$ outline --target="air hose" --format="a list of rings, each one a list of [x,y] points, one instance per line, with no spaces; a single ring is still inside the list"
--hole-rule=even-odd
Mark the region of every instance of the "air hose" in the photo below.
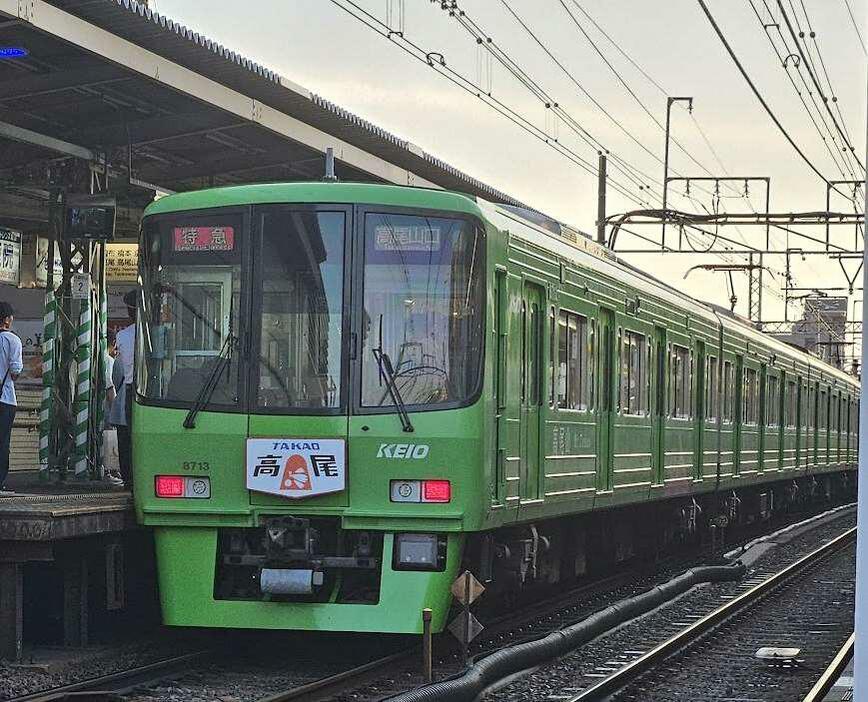
[[[504,648],[476,661],[461,675],[434,683],[388,698],[390,702],[472,702],[490,685],[509,676],[563,655],[620,624],[647,612],[674,598],[700,583],[739,580],[746,572],[746,568],[740,561],[729,565],[699,567],[689,570],[665,583],[654,587],[639,595],[623,600],[596,613],[579,622],[535,640]]]

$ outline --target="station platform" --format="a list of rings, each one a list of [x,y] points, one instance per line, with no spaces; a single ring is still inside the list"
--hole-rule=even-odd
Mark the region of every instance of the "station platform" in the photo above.
[[[141,568],[151,550],[149,533],[137,526],[131,494],[103,482],[59,481],[41,480],[36,471],[10,474],[6,487],[15,494],[0,497],[0,659],[21,660],[27,643],[49,641],[70,646],[87,645],[93,628],[109,613],[126,609],[128,570]],[[146,564],[136,577],[153,580]],[[124,559],[124,552],[136,552],[136,559]]]

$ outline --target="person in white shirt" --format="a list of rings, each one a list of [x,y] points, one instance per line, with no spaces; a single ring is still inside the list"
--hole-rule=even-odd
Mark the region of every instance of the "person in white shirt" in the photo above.
[[[13,307],[3,300],[0,304],[0,376],[2,384],[0,388],[0,493],[6,493],[4,483],[8,476],[11,436],[17,405],[14,382],[23,369],[22,350],[21,339],[11,331],[14,315]]]
[[[117,353],[114,366],[120,365],[123,372],[123,388],[116,386],[117,396],[115,400],[115,405],[122,402],[124,424],[117,423],[118,450],[121,476],[126,487],[132,491],[133,483],[132,450],[131,440],[132,422],[132,401],[135,393],[133,384],[134,378],[134,360],[136,333],[136,309],[137,291],[133,290],[124,295],[124,301],[127,306],[129,318],[132,323],[116,333]]]
[[[117,395],[113,377],[113,369],[117,353],[116,332],[111,329],[107,331],[107,354],[105,360],[105,387],[106,391],[105,404],[105,429],[109,428],[112,409],[114,403]],[[105,481],[116,486],[123,486],[123,479],[114,471],[106,470],[104,477]]]

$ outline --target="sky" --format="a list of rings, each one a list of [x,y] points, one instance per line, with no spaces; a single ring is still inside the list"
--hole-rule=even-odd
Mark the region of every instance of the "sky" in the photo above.
[[[677,102],[672,111],[671,175],[770,176],[772,212],[825,210],[825,185],[777,129],[726,52],[696,0],[460,0],[465,15],[558,104],[568,119],[610,152],[610,175],[640,199],[650,197],[638,184],[647,182],[659,193],[665,134],[654,121],[665,122],[666,95],[694,97],[692,115]],[[597,178],[532,136],[350,16],[330,0],[251,0],[244,2],[201,0],[151,0],[151,7],[425,149],[479,179],[566,223],[594,232],[597,202]],[[579,156],[595,164],[597,152],[492,58],[440,3],[425,0],[353,0],[379,21],[399,30],[398,13],[404,7],[403,36],[428,52],[439,52],[453,70],[490,89],[492,95]],[[848,12],[848,2],[864,42],[868,42],[868,0],[781,0],[795,31],[805,30],[803,45],[823,82],[827,73],[837,101],[831,105],[863,164],[866,159],[866,56]],[[824,143],[786,75],[789,71],[810,106],[811,99],[789,60],[784,70],[749,0],[705,0],[752,80],[794,141],[826,179],[853,178],[847,167],[837,168]],[[639,254],[626,257],[689,293],[729,307],[725,274],[698,269],[683,277],[692,265],[724,262],[713,255]],[[794,284],[802,287],[847,285],[837,263],[816,255],[793,260]],[[764,319],[783,319],[784,256],[767,259]],[[745,199],[743,183],[722,188],[717,207],[735,213],[764,209],[763,185],[751,182]],[[692,201],[684,197],[684,184],[672,183],[669,205],[691,212],[716,209],[713,190],[691,189]],[[776,23],[796,51],[775,0],[752,0],[779,49],[783,50]],[[762,247],[764,227],[727,228],[719,234]],[[613,190],[609,188],[608,214],[627,211],[639,206]],[[735,274],[736,311],[747,314],[746,276]],[[851,227],[835,228],[833,241],[852,249],[857,235]],[[813,245],[781,232],[773,235],[781,248]],[[562,71],[516,20],[511,8],[566,70]],[[613,165],[620,157],[634,169],[632,182]],[[637,248],[646,244],[629,235],[620,239],[619,248]],[[853,209],[853,203],[842,197],[833,201],[832,210]],[[660,226],[635,229],[659,242]],[[695,234],[690,241],[699,250],[711,240]],[[578,28],[586,29],[610,67]],[[801,316],[797,303],[789,308],[790,319]],[[824,236],[823,230],[804,228],[806,235]],[[614,42],[610,42],[588,19],[589,15]],[[860,180],[865,171],[850,163]]]

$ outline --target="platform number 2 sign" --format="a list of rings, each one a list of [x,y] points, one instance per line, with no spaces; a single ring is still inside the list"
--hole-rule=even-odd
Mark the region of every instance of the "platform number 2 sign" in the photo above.
[[[88,299],[90,295],[90,278],[88,274],[75,274],[72,279],[71,292],[72,299],[77,299],[81,300]]]

